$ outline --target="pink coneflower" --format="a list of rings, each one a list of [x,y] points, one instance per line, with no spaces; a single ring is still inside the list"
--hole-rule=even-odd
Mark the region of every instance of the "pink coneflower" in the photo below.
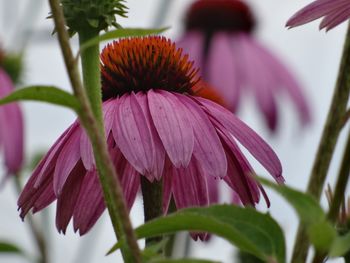
[[[4,156],[4,163],[6,170],[6,178],[7,176],[16,174],[21,168],[23,160],[23,120],[21,111],[19,105],[16,103],[12,103],[6,105],[0,106],[0,150]],[[14,85],[12,81],[6,72],[0,67],[0,99],[6,96],[14,90]],[[0,53],[0,61],[2,57]]]
[[[317,0],[306,6],[293,15],[287,22],[286,26],[290,27],[295,27],[310,22],[319,18],[323,17],[319,27],[321,29],[325,28],[327,31],[335,27],[345,21],[349,19],[350,15],[350,2],[347,0]]]
[[[191,89],[197,83],[196,72],[186,55],[169,40],[159,37],[124,39],[106,46],[102,52],[101,57],[103,95],[103,115],[108,146],[123,188],[128,208],[132,206],[140,186],[140,179],[142,175],[151,182],[163,180],[163,211],[167,211],[170,200],[173,196],[177,209],[192,206],[205,206],[209,204],[208,182],[207,177],[222,179],[237,193],[243,205],[253,205],[259,201],[261,187],[251,176],[253,170],[239,148],[238,143],[244,146],[267,170],[279,182],[283,182],[281,165],[275,153],[258,135],[226,109],[208,100],[191,95]],[[22,219],[32,207],[35,213],[57,200],[56,224],[59,231],[65,232],[70,219],[73,219],[74,230],[83,235],[92,227],[105,208],[90,144],[86,134],[76,120],[60,137],[39,164],[23,190],[18,202]]]
[[[256,101],[266,120],[268,127],[272,130],[276,130],[278,113],[276,102],[278,93],[285,90],[292,99],[299,113],[302,123],[308,123],[310,119],[309,109],[298,83],[282,63],[273,55],[253,38],[252,33],[255,23],[252,13],[245,3],[235,0],[197,0],[190,7],[185,20],[186,33],[177,43],[188,53],[200,69],[202,77],[220,93],[231,111],[237,111],[241,98],[241,94],[249,89],[255,94]]]

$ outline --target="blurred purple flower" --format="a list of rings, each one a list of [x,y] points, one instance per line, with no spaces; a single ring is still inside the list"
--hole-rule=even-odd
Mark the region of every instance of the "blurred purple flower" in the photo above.
[[[145,176],[150,182],[163,180],[163,209],[166,214],[172,196],[178,209],[193,206],[205,206],[215,201],[209,184],[214,178],[224,180],[238,196],[242,204],[254,206],[258,202],[262,188],[253,178],[254,171],[238,146],[238,142],[246,148],[267,170],[279,182],[284,182],[280,161],[271,148],[251,129],[226,109],[211,101],[191,95],[193,86],[197,83],[196,73],[188,59],[175,45],[165,38],[155,37],[124,39],[108,45],[101,54],[103,95],[103,115],[108,146],[130,210],[140,187],[140,176]],[[18,201],[22,219],[32,207],[34,212],[39,211],[57,199],[56,225],[59,231],[65,232],[69,221],[73,218],[74,230],[83,235],[92,227],[104,210],[105,206],[98,178],[91,146],[85,132],[76,120],[59,138],[36,168],[24,189]]]
[[[276,102],[278,93],[283,90],[287,92],[296,106],[303,124],[309,123],[310,119],[309,108],[299,85],[292,75],[280,61],[252,37],[251,33],[255,24],[251,11],[245,3],[235,0],[198,0],[191,5],[187,14],[185,24],[187,30],[177,43],[187,52],[201,70],[201,74],[206,81],[221,94],[230,110],[236,111],[241,100],[241,94],[249,89],[255,94],[255,99],[265,118],[268,126],[272,130],[276,129],[278,112]]]
[[[0,149],[4,155],[4,162],[6,169],[6,176],[13,175],[20,170],[23,162],[23,120],[21,111],[19,105],[16,103],[13,103],[0,106]],[[14,90],[14,86],[10,78],[4,70],[0,67],[0,99],[6,96]]]
[[[327,31],[337,26],[343,22],[349,19],[350,15],[350,2],[347,0],[316,0],[311,3],[300,10],[291,17],[287,22],[286,26],[290,28],[302,25],[315,20],[319,18],[323,17],[319,27],[321,29],[325,28]]]

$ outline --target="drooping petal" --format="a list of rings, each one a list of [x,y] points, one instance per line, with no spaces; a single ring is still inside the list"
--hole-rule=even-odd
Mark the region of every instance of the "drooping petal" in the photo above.
[[[120,182],[122,187],[125,200],[129,210],[130,210],[135,200],[138,191],[140,187],[140,175],[129,162],[128,162],[119,149],[111,149],[110,154],[112,159],[119,177]]]
[[[149,126],[152,138],[153,143],[154,141],[155,152],[155,156],[153,168],[151,172],[152,174],[146,175],[148,174],[144,175],[152,182],[153,176],[156,180],[160,180],[163,173],[164,166],[165,160],[165,150],[154,125],[151,115],[148,104],[148,100],[147,95],[139,91],[136,95],[136,99],[137,99],[144,113],[145,118]]]
[[[65,233],[67,227],[71,218],[72,218],[73,214],[79,195],[81,187],[86,171],[82,162],[80,160],[73,169],[70,174],[66,180],[66,182],[63,186],[61,193],[57,198],[56,219],[56,226],[59,232]]]
[[[23,119],[20,107],[17,103],[12,103],[0,106],[0,119],[2,128],[1,129],[1,138],[0,147],[2,146],[4,150],[5,165],[8,173],[15,173],[21,168],[23,161],[23,129],[24,131],[23,123]],[[0,98],[4,97],[14,90],[14,86],[9,76],[0,68]]]
[[[261,59],[260,53],[253,44],[253,38],[246,34],[240,34],[235,37],[240,49],[241,55],[244,59],[240,65],[240,67],[246,67],[240,70],[245,73],[244,81],[244,85],[252,90],[255,96],[255,98],[259,107],[263,113],[269,127],[272,131],[276,129],[277,125],[277,116],[278,112],[274,94],[277,92],[274,90],[280,86],[280,84],[275,76],[276,72],[272,71],[265,63],[265,60]]]
[[[261,46],[258,42],[253,39],[249,39],[250,44],[252,48],[254,48],[256,52],[261,59],[261,61],[264,61],[265,67],[269,69],[269,71],[274,73],[274,77],[277,82],[275,85],[278,87],[284,88],[289,94],[299,113],[300,118],[303,124],[309,123],[311,119],[310,109],[300,86],[296,79],[292,75],[284,65],[272,54],[268,50]]]
[[[226,154],[230,164],[227,175],[225,178],[225,180],[230,187],[240,196],[241,202],[245,205],[250,205],[255,206],[255,203],[258,203],[260,198],[260,193],[259,189],[258,184],[251,176],[255,173],[248,161],[243,154],[234,140],[230,135],[224,134],[221,132],[219,132],[221,138],[225,146]]]
[[[28,213],[31,208],[33,208],[34,212],[38,211],[42,208],[49,204],[51,199],[50,194],[54,190],[52,185],[53,179],[52,175],[44,177],[41,182],[40,187],[35,188],[35,183],[39,175],[39,172],[35,172],[29,179],[21,193],[17,202],[18,208],[20,211],[20,217],[24,220],[24,216]],[[38,199],[38,203],[36,203],[37,201]]]
[[[96,170],[86,173],[83,180],[81,184],[81,189],[78,196],[74,210],[73,215],[73,219],[74,231],[79,231],[80,235],[84,235],[94,225],[105,209],[105,206],[102,191]]]
[[[350,15],[350,6],[348,2],[347,4],[342,7],[338,9],[333,11],[333,12],[326,15],[320,24],[319,28],[321,29],[326,28],[326,31],[328,31],[331,29],[332,29],[343,22],[349,19]]]
[[[295,27],[310,22],[328,14],[329,14],[335,10],[340,9],[347,6],[350,3],[346,0],[316,0],[302,9],[297,12],[287,21],[286,26],[292,28],[290,27]]]
[[[95,162],[93,152],[92,146],[85,130],[82,130],[80,138],[80,155],[83,163],[86,170],[89,171],[93,170],[95,166]]]
[[[207,116],[197,103],[196,103],[191,99],[184,95],[176,94],[178,98],[187,108],[187,115],[191,121],[195,139],[193,153],[195,157],[198,161],[200,166],[204,168],[207,173],[215,177],[225,177],[227,170],[227,164],[224,151],[222,145],[218,136],[215,129]]]
[[[209,202],[210,204],[214,204],[219,203],[219,183],[220,179],[209,175],[208,177],[207,175],[208,192],[209,198]]]
[[[53,172],[56,164],[57,158],[63,147],[68,139],[71,135],[71,134],[75,132],[79,124],[76,120],[68,129],[66,129],[56,141],[36,167],[33,173],[32,178],[34,174],[38,173],[38,175],[34,185],[34,188],[38,188],[40,186],[41,182],[45,177],[49,176],[53,176]]]
[[[165,165],[163,175],[162,177],[163,181],[163,195],[162,210],[165,215],[168,211],[172,196],[173,184],[173,171],[174,169],[172,164],[170,160],[167,158],[165,162]]]
[[[275,153],[271,148],[261,137],[245,124],[230,112],[226,109],[208,100],[201,98],[193,98],[200,103],[209,114],[211,120],[215,127],[225,133],[229,132],[262,164],[277,181],[283,181],[282,172],[282,167],[280,161]]]
[[[120,98],[115,113],[115,120],[113,124],[113,135],[118,146],[125,157],[133,166],[136,170],[142,174],[150,174],[153,167],[155,157],[154,142],[153,142],[150,130],[141,107],[135,97],[135,93],[130,95],[125,95]]]
[[[150,90],[147,94],[148,95],[149,107],[151,115],[159,136],[168,155],[172,163],[177,167],[187,167],[190,161],[193,150],[194,142],[194,137],[190,121],[186,115],[185,106],[178,100],[176,96],[169,92],[157,91]]]
[[[202,70],[203,62],[203,54],[204,54],[203,50],[204,38],[202,33],[198,31],[189,31],[191,32],[186,32],[182,38],[176,42],[177,47],[179,47],[183,49],[186,54],[189,54],[190,58],[190,59],[194,61],[194,67],[198,68]],[[202,75],[203,71],[200,71]]]
[[[239,63],[234,56],[231,43],[231,39],[230,34],[226,33],[217,33],[212,36],[211,45],[208,54],[205,71],[203,76],[225,99],[230,110],[236,111],[239,102],[240,94],[240,89],[238,81],[237,70],[236,64]]]
[[[172,177],[173,183],[173,194],[176,206],[178,209],[195,206],[207,206],[209,203],[209,199],[207,183],[207,178],[203,170],[200,170],[196,163],[195,159],[192,159],[188,167],[186,168],[174,168],[172,172],[173,178]]]
[[[80,159],[80,145],[81,127],[77,125],[77,129],[72,132],[65,142],[58,157],[57,156],[57,161],[55,165],[53,186],[56,196],[60,195],[66,181],[68,177],[75,167]]]

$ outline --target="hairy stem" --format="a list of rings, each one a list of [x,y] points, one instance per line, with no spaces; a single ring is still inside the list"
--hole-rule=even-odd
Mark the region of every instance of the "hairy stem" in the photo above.
[[[314,162],[307,189],[307,192],[319,200],[322,192],[324,183],[338,138],[343,124],[343,120],[346,110],[346,106],[349,98],[350,84],[350,26],[348,26],[341,62],[336,85],[334,91],[332,100],[328,114]],[[309,246],[309,240],[308,240],[305,227],[299,226],[298,232],[296,237],[292,259],[292,263],[304,263],[306,259]]]
[[[55,23],[55,27],[63,55],[70,81],[75,94],[80,104],[79,116],[82,124],[86,130],[92,144],[96,161],[97,167],[106,205],[108,209],[115,233],[117,238],[126,240],[121,250],[125,262],[136,263],[142,262],[140,252],[130,220],[123,196],[122,189],[112,162],[109,155],[105,138],[103,133],[102,122],[100,124],[95,118],[88,97],[83,87],[77,65],[75,62],[69,42],[69,38],[68,33],[65,27],[65,23],[62,9],[59,0],[49,0],[53,18]]]
[[[49,263],[46,243],[42,232],[35,223],[31,214],[29,214],[25,217],[28,221],[29,227],[35,241],[38,249],[40,253],[40,257],[39,262],[42,263]],[[20,175],[16,174],[14,177],[15,184],[16,188],[18,194],[20,194],[23,188],[20,179]]]
[[[81,51],[81,59],[83,78],[83,84],[89,99],[91,106],[93,112],[96,119],[102,124],[102,110],[101,103],[102,99],[101,90],[100,67],[99,56],[99,45],[97,44],[92,46]],[[88,30],[78,32],[79,38],[79,42],[80,46],[90,39],[99,35],[99,32],[95,29]]]

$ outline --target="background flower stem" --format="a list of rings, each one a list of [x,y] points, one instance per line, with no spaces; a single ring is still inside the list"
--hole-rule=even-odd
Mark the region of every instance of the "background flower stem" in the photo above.
[[[143,198],[144,208],[144,218],[145,222],[151,220],[163,215],[162,208],[162,194],[163,192],[162,181],[156,181],[150,182],[146,177],[141,175],[141,185]],[[151,245],[162,240],[162,237],[153,237],[149,238],[146,238],[146,247]]]
[[[48,257],[46,241],[42,232],[35,223],[31,214],[28,214],[26,218],[29,225],[30,230],[36,243],[38,250],[40,254],[40,257],[38,262],[43,263],[47,263],[49,262]],[[23,187],[20,178],[20,174],[15,174],[17,175],[13,176],[17,193],[18,193],[18,196],[22,191]]]
[[[99,176],[105,200],[113,226],[117,238],[126,240],[123,244],[121,251],[125,262],[129,263],[137,263],[141,262],[141,255],[130,220],[123,196],[122,190],[115,169],[109,155],[105,138],[101,126],[95,118],[87,94],[83,87],[80,77],[79,71],[69,43],[69,36],[66,28],[62,9],[59,0],[49,0],[53,18],[55,23],[55,27],[61,48],[69,77],[75,95],[80,103],[80,107],[79,115],[81,123],[86,130],[92,144],[96,161]],[[94,60],[99,61],[98,55]],[[95,61],[91,64],[95,65]],[[94,88],[99,88],[99,85]],[[101,101],[98,103],[101,105]],[[94,77],[99,78],[99,76]]]
[[[349,97],[350,87],[350,26],[348,25],[338,76],[331,103],[321,138],[311,173],[308,184],[307,191],[318,200],[320,199],[326,177],[336,144],[343,125],[346,108]],[[305,263],[309,246],[309,242],[307,237],[306,230],[303,226],[299,225],[294,247],[292,258],[292,263]]]

